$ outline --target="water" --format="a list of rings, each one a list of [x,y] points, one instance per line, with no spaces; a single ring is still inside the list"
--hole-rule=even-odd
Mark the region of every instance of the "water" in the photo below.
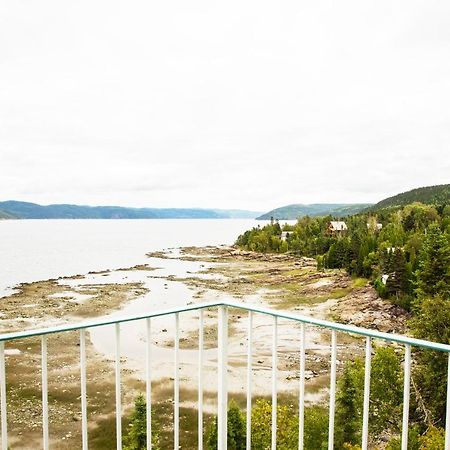
[[[145,253],[173,247],[232,244],[238,235],[257,224],[263,225],[261,221],[234,219],[154,219],[152,220],[22,220],[0,221],[0,296],[6,295],[16,284],[85,273],[94,271],[127,267],[148,262]]]
[[[88,284],[141,282],[149,289],[148,293],[106,314],[111,317],[115,317],[149,313],[156,310],[185,305],[194,301],[194,291],[182,282],[166,279],[171,276],[208,278],[214,275],[201,272],[214,264],[198,261],[184,261],[177,259],[177,247],[232,244],[238,235],[250,228],[261,223],[250,220],[57,220],[0,221],[0,294],[4,295],[19,282],[27,282],[104,270],[131,267],[144,262],[157,269],[150,271],[135,270],[125,271],[112,271],[105,274],[89,274],[81,279],[63,279],[63,284],[68,286],[68,291],[57,295],[70,295],[76,301],[89,301],[88,296],[74,294],[69,288]],[[154,380],[167,379],[173,372],[173,350],[171,346],[175,328],[174,317],[162,317],[152,319],[152,372]],[[121,324],[121,354],[127,367],[137,371],[138,376],[144,373],[146,342],[145,321]],[[229,370],[229,388],[235,392],[243,392],[245,379],[244,370],[246,356],[241,344],[245,338],[247,327],[245,314],[242,319],[234,322],[235,335],[229,344],[230,355],[235,363]],[[110,359],[115,359],[115,330],[113,326],[90,328],[88,336],[96,351]],[[179,353],[180,363],[180,373],[184,388],[195,390],[198,354],[196,349],[181,349]],[[255,324],[255,341],[260,343],[259,356],[270,354],[272,318],[263,316]],[[212,348],[204,351],[204,377],[206,389],[213,392],[217,378],[217,348]],[[182,313],[180,320],[181,337],[187,337],[198,330],[198,312]],[[271,372],[262,366],[254,383],[254,393],[265,393]],[[172,253],[175,259],[148,258],[146,253],[175,247]],[[232,299],[232,294],[210,291],[206,301],[216,301]],[[298,342],[284,344],[280,337],[280,350],[294,352],[298,347]],[[252,303],[261,301],[259,294],[238,299]],[[279,388],[289,390],[296,380],[281,382]],[[298,331],[285,324],[284,336],[290,336]],[[206,404],[206,410],[214,413],[214,404]]]

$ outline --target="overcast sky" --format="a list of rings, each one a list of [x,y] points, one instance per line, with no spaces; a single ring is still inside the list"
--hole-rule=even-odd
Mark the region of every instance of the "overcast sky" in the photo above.
[[[291,203],[340,202],[371,202],[416,187],[450,182],[450,2],[440,0],[314,1],[210,0],[118,1],[110,0],[5,0],[0,2],[0,200],[17,199],[47,204],[65,202],[87,204],[168,207],[215,207],[265,210]]]

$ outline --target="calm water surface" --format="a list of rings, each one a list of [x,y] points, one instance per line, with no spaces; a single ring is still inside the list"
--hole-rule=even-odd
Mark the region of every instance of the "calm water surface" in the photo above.
[[[21,282],[27,282],[86,273],[90,271],[128,267],[141,263],[148,262],[145,253],[173,247],[230,244],[244,231],[258,224],[263,225],[262,221],[221,219],[154,219],[150,220],[12,220],[0,221],[0,296],[8,293],[11,288]]]

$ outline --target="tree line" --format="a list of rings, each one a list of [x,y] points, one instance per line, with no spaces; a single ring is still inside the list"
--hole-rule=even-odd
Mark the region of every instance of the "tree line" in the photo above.
[[[319,270],[343,269],[353,276],[368,278],[381,296],[410,311],[412,318],[409,322],[410,335],[418,338],[450,344],[450,205],[433,206],[414,203],[407,206],[354,215],[345,219],[348,230],[341,233],[330,233],[329,226],[332,217],[303,217],[294,225],[280,225],[277,221],[263,227],[256,227],[239,236],[236,243],[240,248],[252,251],[283,253],[316,258]],[[421,349],[413,352],[409,439],[408,448],[414,450],[432,450],[444,448],[444,441],[448,356],[442,352]],[[372,444],[382,444],[388,450],[401,450],[399,436],[402,424],[402,402],[403,388],[402,349],[378,346],[373,356],[370,392],[370,432]],[[338,381],[335,433],[335,449],[357,450],[361,441],[364,382],[364,360],[356,356],[353,361],[347,361]],[[320,404],[305,408],[305,450],[327,449],[328,410]],[[271,402],[260,398],[252,408],[252,449],[270,448]],[[298,416],[294,404],[278,405],[278,449],[296,449],[298,437]],[[139,396],[125,439],[127,449],[137,450],[145,447],[145,401]],[[237,450],[245,449],[245,415],[236,403],[231,403],[228,418],[228,449]],[[208,449],[215,450],[217,443],[217,427],[214,419],[210,424],[207,439]],[[285,240],[280,239],[282,231],[289,232]]]
[[[363,213],[346,218],[347,231],[339,233],[330,233],[329,227],[332,217],[313,218],[304,216],[294,225],[281,225],[276,222],[247,231],[237,239],[236,244],[243,249],[261,252],[289,252],[296,255],[316,258],[319,270],[336,269],[345,269],[350,275],[368,278],[381,296],[410,311],[412,318],[408,323],[410,334],[418,338],[450,344],[450,205],[435,206],[418,203],[414,203],[402,207],[385,209],[372,213]],[[445,422],[448,356],[444,353],[427,350],[415,350],[413,355],[411,417],[411,443],[409,449],[443,448],[443,429]],[[375,420],[378,428],[371,428],[375,436],[394,436],[399,432],[400,412],[395,406],[401,405],[401,356],[392,355],[384,362],[381,358],[381,376],[387,383],[383,389],[371,388],[371,406],[381,418],[382,411],[389,411],[390,416],[384,421]],[[357,358],[347,363],[341,377],[340,405],[348,417],[355,417],[356,422],[347,420],[343,424],[344,428],[337,427],[338,439],[350,446],[358,444],[360,429],[356,425],[360,419],[362,403],[363,361]],[[377,402],[382,402],[394,395],[390,408],[376,407]],[[400,448],[394,438],[389,448]],[[285,241],[281,239],[281,231],[289,232]],[[399,391],[395,395],[391,392],[397,387]],[[426,442],[432,442],[428,448]]]
[[[380,295],[407,309],[411,308],[413,301],[419,297],[441,295],[448,298],[450,294],[450,205],[438,207],[419,203],[414,203],[404,207],[378,211],[376,215],[368,213],[354,215],[345,219],[348,230],[340,233],[329,233],[329,223],[334,220],[331,216],[323,217],[303,217],[294,225],[280,225],[277,221],[263,227],[255,227],[238,237],[236,245],[243,249],[259,252],[290,253],[296,255],[316,258],[319,269],[344,269],[351,275],[368,278],[372,281]],[[286,241],[281,239],[282,231],[288,232]]]

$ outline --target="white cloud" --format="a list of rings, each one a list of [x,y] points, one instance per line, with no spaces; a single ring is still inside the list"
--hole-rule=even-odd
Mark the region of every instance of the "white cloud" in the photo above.
[[[0,197],[43,202],[67,202],[145,206],[206,206],[266,209],[294,202],[343,201],[373,201],[416,186],[449,182],[450,104],[450,3],[436,1],[322,2],[221,2],[172,0],[167,2],[84,0],[76,2],[20,0],[0,4]]]

